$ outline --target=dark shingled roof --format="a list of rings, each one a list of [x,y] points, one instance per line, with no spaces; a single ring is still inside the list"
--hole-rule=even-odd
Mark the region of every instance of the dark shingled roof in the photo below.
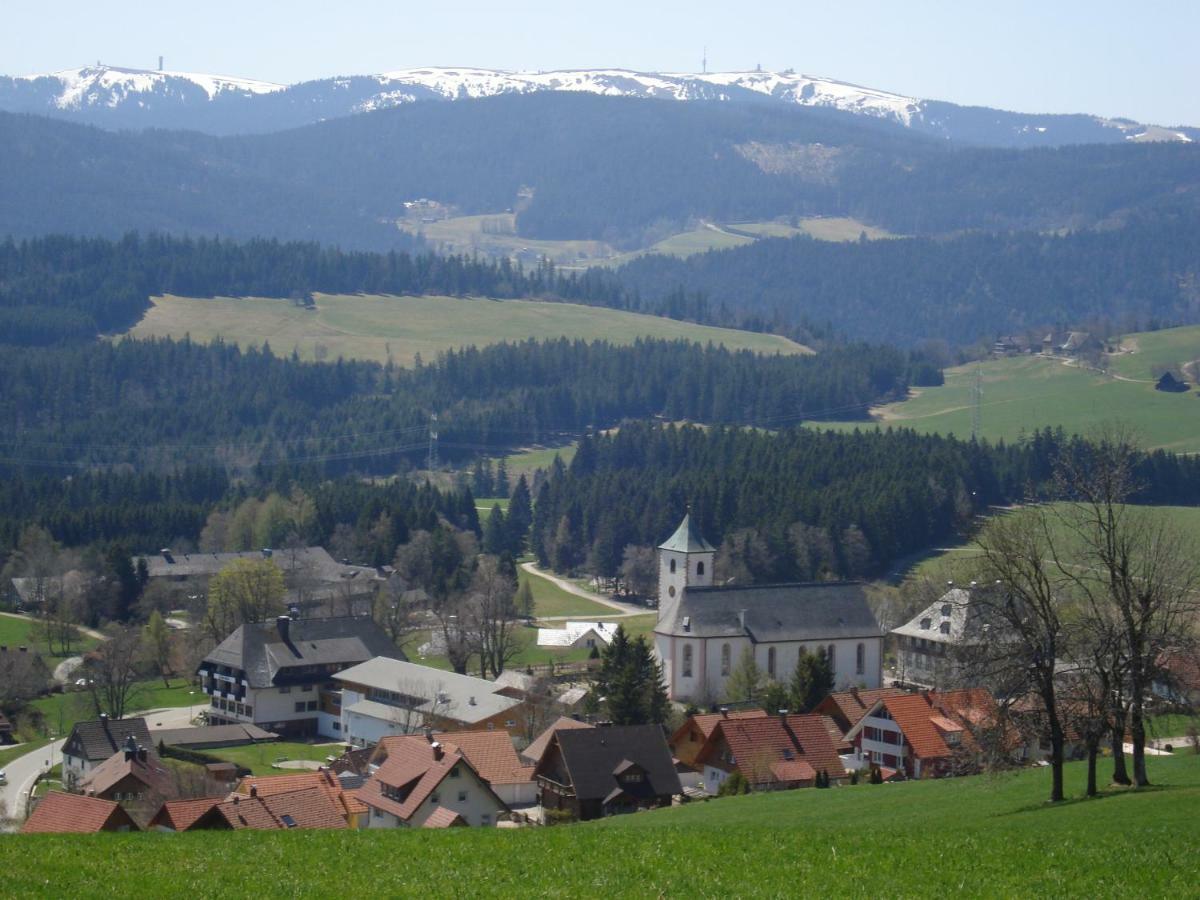
[[[867,602],[864,585],[854,582],[709,587],[686,587],[673,604],[664,604],[655,632],[685,637],[735,637],[747,635],[755,642],[849,638],[880,635],[880,628]]]
[[[64,755],[96,762],[106,760],[123,749],[128,737],[132,734],[137,745],[148,748],[155,746],[144,717],[104,720],[98,719],[76,723],[63,748]]]
[[[211,748],[235,746],[259,742],[277,741],[280,736],[249,723],[240,724],[218,725],[155,730],[152,735],[155,745],[162,745],[186,748]]]
[[[627,794],[640,789],[649,797],[671,796],[683,792],[661,725],[637,725],[633,726],[605,726],[594,728],[557,730],[552,740],[558,744],[563,761],[579,800],[604,800],[622,787]],[[618,770],[627,768],[632,762],[646,772],[646,778],[639,787],[618,783],[616,776]]]
[[[715,552],[715,548],[702,536],[697,527],[692,524],[688,513],[684,518],[674,534],[666,541],[658,549],[679,552]]]
[[[405,661],[404,655],[370,617],[339,617],[290,620],[287,624],[288,639],[284,641],[277,621],[243,625],[207,655],[203,664],[220,665],[243,671],[250,688],[264,688],[273,685],[280,674],[286,676],[288,668],[314,666],[332,666],[347,668],[379,656]]]

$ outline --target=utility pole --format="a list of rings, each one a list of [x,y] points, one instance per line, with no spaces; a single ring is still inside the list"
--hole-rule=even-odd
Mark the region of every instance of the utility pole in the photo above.
[[[982,381],[982,364],[977,362],[974,381],[971,392],[972,438],[979,441],[981,435],[981,410],[983,390]]]
[[[431,472],[435,471],[438,467],[438,450],[437,443],[438,439],[437,414],[433,413],[431,417],[429,429],[429,441],[427,463],[427,469]]]

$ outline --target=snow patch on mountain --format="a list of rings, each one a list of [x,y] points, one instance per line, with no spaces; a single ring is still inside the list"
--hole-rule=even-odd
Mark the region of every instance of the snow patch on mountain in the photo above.
[[[140,70],[108,66],[95,66],[60,71],[44,75],[17,76],[22,81],[57,80],[62,87],[53,102],[58,109],[75,109],[85,106],[105,105],[116,107],[138,95],[177,91],[181,83],[194,85],[200,88],[210,101],[223,92],[235,92],[243,95],[271,93],[284,90],[288,86],[249,79],[185,72]]]

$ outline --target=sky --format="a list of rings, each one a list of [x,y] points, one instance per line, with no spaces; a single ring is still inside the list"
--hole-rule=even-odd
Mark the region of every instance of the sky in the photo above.
[[[1084,112],[1165,125],[1200,125],[1200,51],[1200,4],[1185,0],[1127,2],[1063,0],[757,0],[751,3],[657,0],[591,2],[528,0],[456,0],[452,3],[363,0],[208,0],[200,4],[174,0],[101,2],[4,0],[0,23],[0,74],[30,74],[102,63],[153,69],[160,53],[171,70],[232,75],[281,82],[436,65],[528,70],[616,67],[648,71],[699,71],[706,46],[709,70],[790,69],[919,97],[1028,112]]]

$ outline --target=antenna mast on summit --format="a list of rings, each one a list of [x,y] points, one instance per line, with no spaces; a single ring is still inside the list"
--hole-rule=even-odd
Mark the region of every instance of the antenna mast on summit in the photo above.
[[[437,423],[438,417],[436,413],[432,413],[429,428],[429,442],[427,462],[427,469],[431,472],[436,471],[438,464],[438,446],[437,448],[438,434]]]
[[[707,48],[705,45],[703,49],[702,64],[702,74],[707,74]]]

